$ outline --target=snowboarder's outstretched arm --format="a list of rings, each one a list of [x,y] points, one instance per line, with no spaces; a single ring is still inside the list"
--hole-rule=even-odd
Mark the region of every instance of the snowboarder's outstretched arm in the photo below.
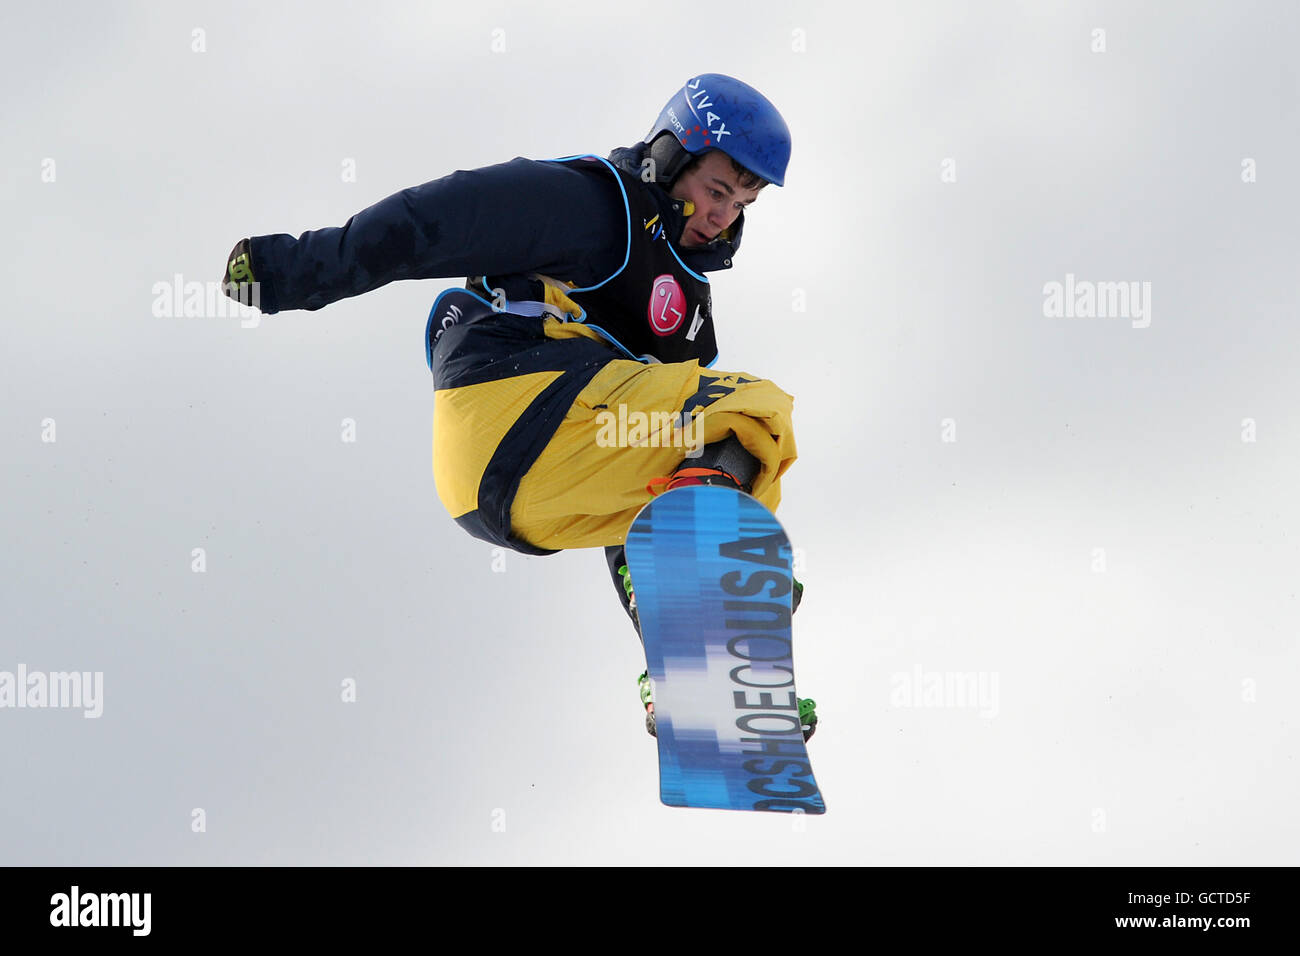
[[[620,192],[612,180],[608,184],[557,163],[519,159],[470,171],[461,170],[422,185],[405,189],[357,213],[342,226],[309,231],[297,237],[281,234],[250,237],[247,245],[253,277],[259,283],[260,309],[266,314],[295,309],[315,310],[337,300],[365,293],[397,280],[541,272],[585,284],[599,282],[618,268],[625,254],[626,216]]]

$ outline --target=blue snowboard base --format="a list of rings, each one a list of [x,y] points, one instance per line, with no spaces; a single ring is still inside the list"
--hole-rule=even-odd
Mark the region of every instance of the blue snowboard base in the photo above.
[[[790,541],[776,519],[758,500],[741,492],[717,486],[693,486],[670,491],[647,504],[632,523],[625,546],[649,672],[655,684],[655,707],[662,803],[672,806],[820,814],[826,812],[803,739],[794,682],[791,622],[792,586]]]

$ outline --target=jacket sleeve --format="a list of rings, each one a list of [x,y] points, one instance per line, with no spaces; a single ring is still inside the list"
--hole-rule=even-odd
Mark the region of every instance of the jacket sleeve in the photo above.
[[[256,236],[250,240],[253,271],[259,283],[260,307],[264,314],[296,309],[315,310],[337,300],[366,293],[395,280],[541,272],[587,285],[601,281],[622,265],[628,228],[625,202],[613,176],[590,175],[557,163],[517,158],[505,163],[450,175],[395,194],[357,213],[342,226],[309,231],[295,238],[287,234]]]

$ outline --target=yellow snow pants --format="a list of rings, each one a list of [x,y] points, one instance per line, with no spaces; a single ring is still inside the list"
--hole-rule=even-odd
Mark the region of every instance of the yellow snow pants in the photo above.
[[[439,497],[451,516],[475,536],[531,553],[622,544],[633,517],[652,495],[646,484],[698,456],[703,447],[734,434],[761,465],[751,492],[772,511],[780,504],[780,479],[797,457],[791,419],[793,398],[771,382],[751,375],[704,369],[698,363],[648,364],[622,358],[590,327],[545,316],[528,318],[501,314],[462,330],[430,352],[434,372],[433,471]]]

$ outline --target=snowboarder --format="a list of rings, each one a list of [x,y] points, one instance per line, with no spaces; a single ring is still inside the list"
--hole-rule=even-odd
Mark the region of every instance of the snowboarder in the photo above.
[[[401,279],[469,277],[463,288],[442,292],[429,315],[425,345],[435,384],[433,468],[437,493],[453,519],[474,537],[530,555],[601,545],[622,604],[636,626],[635,595],[621,547],[631,519],[652,494],[685,485],[722,483],[748,491],[774,511],[780,500],[780,477],[796,459],[789,394],[757,376],[710,370],[717,356],[707,272],[730,268],[741,241],[745,210],[768,184],[782,186],[791,148],[788,128],[776,108],[755,89],[725,74],[702,74],[691,79],[668,101],[645,140],[602,158],[591,154],[539,161],[520,159],[447,176],[401,191],[361,211],[341,227],[245,238],[231,251],[222,280],[226,294],[270,314],[293,309],[313,310]],[[654,734],[653,689],[645,674],[639,682],[648,731]],[[816,715],[807,702],[805,737],[816,727]]]

